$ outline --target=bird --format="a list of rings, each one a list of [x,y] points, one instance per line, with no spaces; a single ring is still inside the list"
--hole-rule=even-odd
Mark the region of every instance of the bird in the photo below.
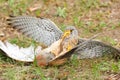
[[[38,62],[38,64],[39,66],[44,65],[48,65],[51,60],[55,60],[59,58],[61,56],[67,55],[67,53],[71,55],[71,54],[76,53],[73,55],[77,55],[78,60],[79,59],[82,59],[98,57],[102,56],[107,53],[112,53],[116,55],[114,56],[120,56],[120,49],[118,49],[100,41],[95,40],[91,40],[87,39],[79,38],[77,29],[73,26],[70,26],[66,28],[65,32],[62,32],[57,26],[54,22],[47,18],[40,18],[24,15],[26,16],[12,16],[8,19],[7,20],[9,25],[14,28],[18,30],[26,36],[34,39],[34,40],[39,42],[48,47],[39,52],[41,53],[36,55],[36,59]],[[65,58],[63,59],[61,59],[60,64],[64,63],[64,59],[66,60]],[[59,44],[56,46],[54,46],[54,44]],[[63,52],[65,54],[62,54],[62,50]],[[46,61],[45,63],[43,62]],[[55,64],[57,63],[56,61]],[[64,51],[65,49],[65,53]],[[84,43],[85,42],[87,43]],[[58,48],[55,48],[56,47]]]

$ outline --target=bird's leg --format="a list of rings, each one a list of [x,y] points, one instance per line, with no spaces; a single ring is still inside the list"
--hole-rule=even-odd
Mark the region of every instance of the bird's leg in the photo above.
[[[54,49],[50,52],[56,55],[55,56],[59,55],[63,50],[63,42],[66,37],[70,35],[71,31],[70,33],[70,30],[66,30],[59,41],[58,46],[55,47],[58,47]]]
[[[62,42],[65,38],[71,34],[71,31],[70,30],[66,30],[62,36],[61,40],[62,38]]]
[[[52,50],[51,49],[51,53],[52,53],[56,56],[57,56],[62,52],[64,52],[63,45],[65,39],[70,36],[71,32],[70,30],[66,30],[59,41],[57,46],[55,46],[57,47]],[[67,46],[67,51],[73,48],[72,47],[70,44],[65,46]]]
[[[69,42],[67,46],[67,51],[71,50],[72,48],[72,44],[71,46]]]
[[[61,39],[60,48],[60,52],[58,53],[64,52],[64,50],[63,47],[64,49],[63,45],[65,38],[68,38],[66,37],[70,36],[71,32],[70,30],[66,30],[62,36]],[[69,46],[67,50],[70,50],[71,47]]]

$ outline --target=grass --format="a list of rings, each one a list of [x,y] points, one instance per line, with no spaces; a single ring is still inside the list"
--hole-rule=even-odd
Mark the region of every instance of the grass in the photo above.
[[[61,17],[65,18],[67,14],[66,13],[66,8],[64,8],[58,7],[57,10],[57,15]]]
[[[67,26],[63,24],[62,23],[60,28],[63,32],[65,29],[66,27]]]
[[[14,64],[12,67],[9,66],[13,64],[7,64],[5,69],[2,69],[3,72],[2,77],[6,79],[18,80],[19,78],[19,80],[23,79],[28,80],[28,79],[33,80],[40,79],[44,80],[61,79],[66,79],[64,80],[68,79],[75,80],[73,79],[77,80],[81,79],[84,80],[88,79],[101,80],[100,78],[102,78],[99,76],[108,75],[104,72],[109,72],[107,71],[114,72],[119,72],[120,68],[120,65],[115,62],[114,60],[110,60],[106,57],[101,58],[88,60],[81,60],[73,59],[69,62],[64,65],[65,66],[57,67],[48,67],[47,69],[43,69],[39,67],[35,67],[34,64],[32,67],[32,64],[28,66],[22,65],[20,67],[20,63],[19,65]],[[62,75],[63,74],[65,75]]]
[[[19,15],[25,13],[28,7],[30,6],[31,0],[23,1],[25,0],[17,0],[19,1],[13,0],[7,0],[9,1],[5,1],[7,2],[7,6],[3,8],[5,9],[4,10],[8,15],[12,15],[10,14],[15,15]],[[5,2],[1,1],[0,2],[0,3],[4,5]],[[1,7],[3,7],[2,5]],[[7,12],[6,10],[7,8]]]
[[[114,46],[117,45],[117,42],[113,39],[110,37],[103,37],[102,40],[106,42],[108,42],[112,45]]]
[[[56,25],[57,23],[59,27],[63,32],[66,27],[66,25],[70,24],[76,26],[79,31],[80,35],[81,36],[86,37],[90,37],[90,36],[100,32],[106,32],[103,30],[114,30],[119,28],[120,24],[119,20],[115,23],[112,23],[110,18],[109,20],[110,13],[111,14],[109,10],[114,4],[114,7],[116,3],[120,3],[120,2],[116,0],[112,0],[110,5],[110,2],[106,3],[102,2],[99,0],[78,0],[72,1],[74,0],[67,1],[61,0],[63,1],[56,0],[52,0],[50,1],[46,0],[39,0],[36,2],[42,4],[42,1],[43,1],[43,5],[41,9],[34,11],[36,12],[29,13],[28,8],[35,4],[34,1],[30,0],[10,0],[4,1],[6,0],[0,0],[0,4],[1,10],[0,17],[2,17],[1,14],[8,17],[9,14],[17,15],[26,14],[30,15],[46,17],[51,19],[55,21]],[[87,59],[81,60],[77,60],[75,56],[69,61],[64,65],[44,68],[36,67],[36,63],[28,64],[26,65],[25,63],[17,62],[5,56],[0,54],[0,79],[7,80],[103,80],[103,77],[113,73],[119,73],[120,69],[120,61],[118,61],[118,62],[113,59],[106,56],[101,58]],[[23,37],[19,36],[18,38],[13,38],[9,40],[10,42],[18,45],[24,47],[26,47],[32,44],[38,46],[36,45],[40,45],[33,40]],[[99,38],[103,41],[108,42],[114,46],[118,43],[113,39],[114,38],[104,36],[106,37]],[[46,13],[44,12],[47,11]]]

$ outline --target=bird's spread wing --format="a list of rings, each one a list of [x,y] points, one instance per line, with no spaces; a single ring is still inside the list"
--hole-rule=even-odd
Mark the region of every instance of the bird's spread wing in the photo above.
[[[25,35],[32,38],[37,41],[46,45],[47,46],[51,45],[52,42],[53,44],[53,42],[58,40],[60,37],[62,33],[62,32],[51,20],[44,18],[39,18],[27,16],[19,16],[17,17],[12,17],[9,19],[8,20],[9,22],[8,23],[13,27],[17,29]]]
[[[36,55],[34,51],[34,47],[32,46],[25,48],[21,47],[21,48],[18,46],[14,44],[12,44],[6,41],[7,42],[4,42],[0,41],[0,50],[1,50],[9,57],[18,61],[29,62],[33,62],[34,60],[35,55]]]
[[[112,53],[113,57],[118,57],[119,59],[120,55],[120,50],[111,46],[112,45],[108,45],[100,41],[94,40],[89,41],[88,43],[84,43],[86,44],[81,47],[80,45],[76,50],[76,54],[79,59],[88,58],[90,58],[99,57],[109,53]],[[79,44],[78,45],[82,44],[84,42],[88,40],[86,39],[79,39]]]

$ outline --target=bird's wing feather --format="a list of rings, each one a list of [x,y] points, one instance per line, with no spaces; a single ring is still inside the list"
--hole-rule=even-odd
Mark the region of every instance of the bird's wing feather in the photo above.
[[[100,41],[95,40],[91,40],[91,41],[87,43],[81,47],[81,46],[78,47],[76,51],[76,55],[77,55],[79,59],[87,58],[91,58],[95,57],[104,56],[102,55],[109,53],[113,53],[111,54],[115,56],[113,57],[118,57],[116,56],[120,57],[120,50],[111,46],[112,45],[108,45]],[[88,39],[79,39],[79,45],[86,41]]]
[[[46,45],[47,46],[51,45],[51,43],[52,43],[60,38],[60,37],[62,33],[62,32],[51,20],[43,18],[39,18],[27,16],[20,16],[16,17],[12,17],[9,19],[8,20],[11,25],[15,28],[17,29],[25,35],[31,38],[32,38],[37,41]]]
[[[29,62],[33,62],[36,54],[35,54],[34,50],[34,46],[32,46],[25,48],[21,47],[21,48],[18,46],[14,44],[12,44],[6,41],[7,42],[4,42],[0,41],[0,50],[1,50],[9,57],[13,59],[18,61]],[[1,54],[2,54],[2,53],[1,52]]]

